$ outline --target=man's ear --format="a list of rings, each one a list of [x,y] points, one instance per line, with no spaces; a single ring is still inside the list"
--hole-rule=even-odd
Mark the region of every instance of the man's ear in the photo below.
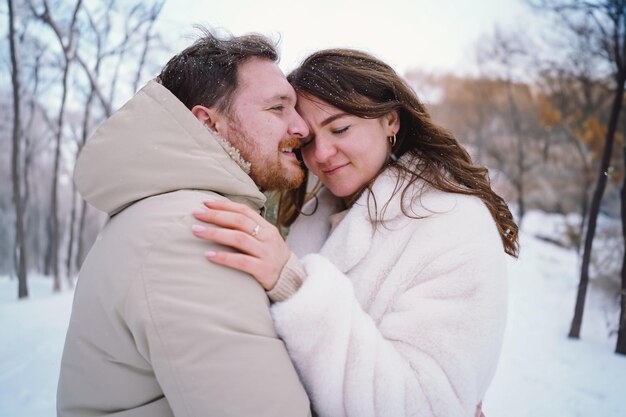
[[[215,109],[206,107],[201,105],[195,105],[191,110],[192,113],[197,119],[211,130],[217,133],[218,129],[218,121],[220,120],[219,113]]]

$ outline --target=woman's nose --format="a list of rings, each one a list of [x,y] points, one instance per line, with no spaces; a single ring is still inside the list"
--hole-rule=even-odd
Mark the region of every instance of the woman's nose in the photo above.
[[[328,162],[329,158],[333,156],[336,152],[336,149],[332,141],[320,136],[315,139],[312,145],[314,157],[317,163],[322,164]]]

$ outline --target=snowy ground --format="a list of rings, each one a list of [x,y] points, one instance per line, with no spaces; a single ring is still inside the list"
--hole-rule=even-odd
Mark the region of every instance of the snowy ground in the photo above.
[[[591,286],[588,292],[580,340],[567,339],[571,322],[579,275],[576,254],[535,238],[533,234],[551,235],[549,228],[555,225],[548,216],[531,213],[524,220],[526,233],[522,234],[520,259],[509,264],[509,313],[507,331],[500,364],[484,405],[486,417],[569,417],[580,416],[625,417],[626,413],[623,402],[626,392],[626,356],[614,354],[616,336],[609,337],[608,321],[612,322],[611,327],[616,325],[619,311],[615,301]]]
[[[588,295],[581,340],[571,340],[567,338],[575,296],[578,275],[576,255],[533,236],[539,232],[549,235],[558,222],[549,216],[531,212],[525,219],[525,233],[521,234],[522,252],[520,260],[510,262],[510,303],[508,328],[499,369],[484,404],[486,417],[555,417],[594,416],[611,417],[626,416],[626,410],[621,409],[626,386],[626,356],[614,355],[615,336],[608,337],[607,317],[612,320],[613,309],[607,309],[607,296],[591,288]],[[30,282],[31,300],[16,302],[16,282],[0,277],[0,327],[2,331],[0,346],[0,417],[43,417],[55,415],[55,392],[61,352],[70,312],[72,293],[68,291],[52,296],[50,279],[33,277]]]
[[[0,328],[2,332],[0,339],[0,417],[44,417],[56,415],[55,406],[56,386],[62,349],[68,324],[73,294],[69,291],[52,295],[52,280],[40,277],[31,277],[29,287],[31,298],[24,301],[17,301],[17,280],[10,281],[4,276],[0,281]]]

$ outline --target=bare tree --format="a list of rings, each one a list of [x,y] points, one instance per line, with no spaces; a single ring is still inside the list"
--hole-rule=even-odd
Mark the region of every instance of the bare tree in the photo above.
[[[8,268],[12,257],[16,271],[22,259],[21,253],[29,253],[30,265],[23,256],[26,271],[31,266],[54,277],[54,290],[60,289],[63,271],[70,281],[101,224],[102,217],[89,213],[88,206],[78,197],[74,188],[61,180],[67,175],[69,165],[82,147],[94,126],[112,113],[115,93],[121,98],[135,90],[144,79],[146,68],[150,68],[160,41],[155,24],[165,0],[122,2],[115,0],[88,3],[81,0],[27,0],[15,11],[15,1],[11,3],[11,38],[18,75],[16,118],[4,117],[7,133],[10,129],[9,123],[14,121],[19,144],[9,156],[17,171],[10,174],[19,181],[11,195],[17,191],[20,196],[17,221],[23,225],[16,228],[16,234],[5,232],[13,229],[14,213],[1,217],[2,247],[11,248],[12,256],[0,258],[2,268]],[[0,206],[7,207],[11,204],[8,198],[0,200]],[[9,110],[8,98],[0,104]],[[18,229],[28,229],[29,233],[17,234]],[[72,147],[77,153],[67,153]],[[24,244],[17,243],[23,237]]]
[[[154,36],[153,31],[154,25],[165,3],[165,0],[163,0],[156,3],[147,11],[145,19],[147,22],[147,27],[144,32],[144,36],[142,42],[142,48],[139,62],[137,66],[137,70],[133,84],[133,92],[138,89],[141,79],[142,71],[146,64],[147,56]]]
[[[581,47],[574,50],[564,62],[548,62],[546,68],[541,71],[541,77],[538,86],[541,91],[540,103],[538,111],[541,125],[545,130],[552,148],[562,148],[553,153],[558,157],[552,164],[559,164],[567,177],[567,182],[577,189],[577,203],[580,214],[580,221],[576,230],[572,228],[569,234],[571,242],[575,244],[577,252],[582,260],[582,245],[589,209],[595,170],[598,166],[604,140],[604,135],[594,129],[593,122],[601,119],[608,111],[612,92],[607,84],[606,78],[592,73],[595,60],[589,53],[589,49],[582,44],[588,43],[583,39]],[[576,158],[572,159],[565,156],[574,154]],[[561,199],[565,190],[561,188]]]
[[[11,65],[11,74],[13,94],[13,111],[14,115],[13,120],[12,141],[13,145],[12,152],[12,167],[13,199],[14,203],[16,220],[15,227],[16,240],[15,251],[17,255],[17,262],[16,266],[18,279],[18,298],[23,298],[28,296],[27,276],[27,252],[25,242],[24,217],[23,218],[24,210],[22,196],[20,170],[19,166],[21,142],[20,90],[19,69],[17,61],[17,57],[15,40],[14,9],[13,0],[8,0],[9,20],[9,34]]]
[[[533,98],[527,84],[522,83],[520,70],[529,68],[528,61],[531,57],[528,44],[529,40],[517,33],[506,33],[497,27],[493,36],[482,41],[479,45],[477,56],[480,68],[484,71],[493,72],[494,75],[505,88],[506,94],[506,101],[502,109],[507,119],[507,124],[513,139],[514,159],[514,169],[509,168],[507,163],[500,164],[502,170],[507,173],[515,188],[517,208],[517,223],[521,226],[526,209],[526,189],[527,181],[526,176],[534,167],[536,162],[529,159],[527,149],[531,142],[532,133],[531,122],[524,117],[525,112],[520,107],[522,102],[532,102]],[[508,158],[509,148],[499,156]]]
[[[76,149],[76,157],[84,145],[93,125],[93,109],[94,99],[98,94],[91,80],[100,85],[101,68],[107,60],[112,59],[116,61],[115,69],[108,83],[110,87],[108,98],[109,108],[114,99],[114,93],[120,77],[121,66],[130,62],[126,57],[127,52],[138,46],[141,51],[132,86],[133,92],[137,89],[144,69],[148,62],[148,53],[155,37],[154,32],[154,25],[165,1],[159,1],[150,6],[140,3],[135,4],[126,16],[124,26],[125,34],[119,43],[108,49],[112,29],[111,16],[116,5],[115,0],[109,0],[99,12],[97,17],[87,8],[83,9],[87,18],[89,31],[95,47],[95,52],[91,60],[93,67],[89,68],[90,82],[86,89],[86,103],[82,117],[82,124]],[[88,207],[83,199],[78,214],[75,205],[75,197],[73,197],[69,229],[70,231],[68,244],[67,267],[68,275],[75,269],[79,269],[83,259],[86,245],[84,234]],[[74,240],[77,241],[75,254],[71,263],[74,244]],[[78,225],[74,224],[78,216]],[[108,114],[106,108],[104,116]],[[76,194],[74,189],[72,195]]]
[[[612,152],[614,140],[620,113],[622,108],[626,76],[626,15],[625,1],[607,1],[602,4],[593,5],[587,4],[580,5],[576,4],[562,10],[584,11],[597,26],[601,35],[601,43],[616,67],[614,75],[615,85],[615,92],[606,136],[604,149],[600,165],[600,170],[596,187],[592,200],[585,240],[580,280],[574,315],[569,335],[573,338],[579,338],[589,277],[589,267],[594,237],[602,198],[608,179],[608,170]],[[626,354],[625,323],[620,323],[617,352]],[[621,304],[626,305],[625,297],[623,294]],[[626,217],[622,216],[622,222],[626,221]],[[620,350],[620,343],[623,339],[622,345]]]
[[[616,353],[626,354],[626,251],[625,249],[621,270],[620,313],[618,328],[618,336],[616,346]],[[621,200],[622,235],[625,242],[626,242],[626,175],[622,185],[620,196]],[[623,148],[623,159],[624,167],[626,167],[626,144]]]
[[[569,334],[570,338],[579,338],[583,318],[584,306],[589,279],[589,268],[595,232],[602,199],[607,184],[609,167],[620,114],[623,104],[626,79],[626,0],[602,0],[593,2],[577,0],[541,0],[529,3],[539,10],[553,13],[557,18],[557,24],[565,25],[573,35],[584,33],[591,38],[590,45],[600,59],[611,64],[613,68],[614,93],[596,187],[592,198],[584,246],[581,273],[574,315]],[[626,294],[622,294],[622,318],[619,329],[616,352],[626,354],[626,312]],[[626,222],[626,210],[622,209],[622,222]],[[626,281],[626,272],[622,271],[622,278]]]
[[[68,232],[69,236],[66,259],[66,277],[69,285],[73,285],[73,271],[79,269],[83,251],[83,241],[82,236],[87,208],[86,202],[81,199],[80,213],[78,226],[76,225],[77,209],[76,205],[78,197],[74,183],[72,181],[71,200],[71,207],[70,218],[68,226]],[[104,45],[111,31],[111,12],[114,5],[114,0],[110,0],[106,5],[103,15],[104,22],[103,29],[99,28],[90,11],[85,8],[85,14],[89,23],[90,30],[95,39],[94,41],[96,50],[95,55],[95,65],[92,73],[95,81],[99,83],[100,70],[104,55],[103,51]],[[87,87],[86,101],[84,109],[80,131],[76,139],[76,151],[74,156],[75,160],[84,145],[90,130],[90,126],[93,102],[96,95],[94,85],[90,82]],[[76,245],[76,251],[73,250]]]
[[[60,236],[58,212],[58,184],[59,170],[61,158],[61,149],[65,117],[65,109],[68,92],[68,77],[71,64],[74,58],[74,53],[76,38],[76,26],[78,13],[81,7],[82,0],[78,0],[75,4],[69,26],[66,34],[64,34],[59,25],[52,15],[48,0],[43,0],[43,11],[38,13],[33,6],[33,11],[36,17],[49,26],[55,35],[62,49],[63,54],[62,73],[62,83],[61,98],[57,120],[54,157],[54,166],[52,178],[51,199],[51,211],[49,219],[51,265],[54,282],[53,291],[60,291],[61,288],[58,257]]]

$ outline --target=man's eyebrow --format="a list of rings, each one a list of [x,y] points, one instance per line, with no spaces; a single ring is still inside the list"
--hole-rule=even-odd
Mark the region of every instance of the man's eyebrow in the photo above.
[[[294,98],[289,96],[290,95],[278,94],[266,99],[265,101],[268,103],[278,101],[294,101]]]
[[[350,114],[343,112],[342,112],[331,116],[323,120],[320,124],[321,127],[323,127],[336,120],[343,117],[350,116]]]

